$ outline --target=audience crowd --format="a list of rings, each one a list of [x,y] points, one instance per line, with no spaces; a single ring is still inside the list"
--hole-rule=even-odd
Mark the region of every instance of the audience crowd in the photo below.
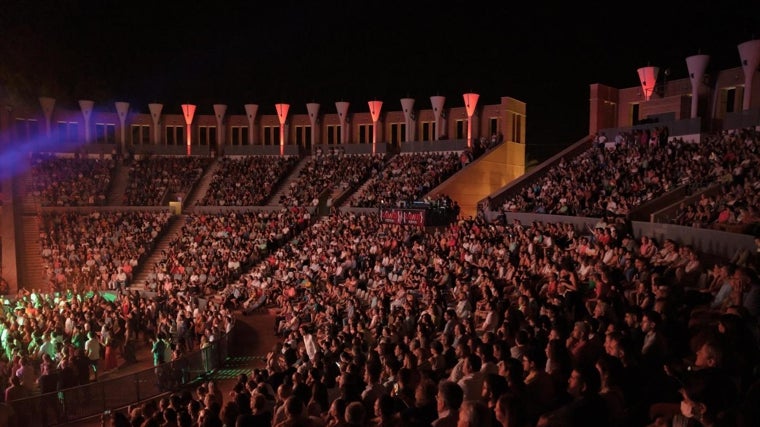
[[[226,412],[241,413],[237,425],[247,425],[262,408],[269,408],[270,425],[290,425],[308,418],[310,425],[335,425],[353,417],[355,425],[440,425],[435,421],[450,416],[467,424],[539,426],[590,425],[611,426],[668,425],[690,416],[706,425],[756,425],[758,397],[758,342],[757,317],[760,313],[760,286],[757,253],[736,263],[725,261],[707,269],[694,249],[669,240],[659,245],[646,236],[636,240],[615,223],[601,223],[590,233],[566,224],[507,224],[465,219],[433,234],[379,222],[375,216],[347,214],[330,215],[302,233],[298,241],[280,248],[238,284],[256,295],[262,293],[281,310],[277,330],[284,342],[268,356],[268,367],[235,389],[234,404],[206,400],[205,409],[222,417]],[[587,242],[604,241],[605,251],[592,250]]]
[[[245,157],[224,157],[219,160],[219,168],[216,172],[205,195],[197,204],[207,206],[257,206],[265,204],[277,186],[292,170],[299,159],[294,156],[249,156]]]
[[[472,159],[465,153],[450,152],[446,153],[426,153],[404,154],[394,156],[385,167],[374,172],[367,182],[350,198],[349,203],[351,207],[378,207],[382,206],[405,207],[422,198],[431,190],[465,166]]]
[[[157,265],[146,286],[157,294],[152,299],[122,290],[112,303],[94,291],[92,281],[81,283],[82,292],[65,278],[66,294],[22,294],[0,324],[4,356],[0,358],[0,374],[10,378],[3,399],[9,403],[35,392],[62,387],[60,378],[75,375],[77,384],[96,379],[102,363],[113,368],[113,352],[127,360],[137,340],[152,345],[167,336],[177,353],[200,347],[231,327],[234,309],[246,314],[265,306],[278,310],[275,328],[282,341],[267,355],[266,367],[242,376],[230,395],[224,396],[213,382],[105,418],[113,425],[228,426],[667,426],[752,426],[760,424],[760,327],[760,245],[729,260],[714,260],[679,242],[634,235],[621,218],[634,207],[680,185],[701,186],[721,179],[749,201],[755,199],[753,165],[738,161],[754,154],[755,137],[719,137],[699,145],[652,135],[599,144],[574,159],[567,159],[503,205],[503,209],[599,217],[583,229],[568,223],[508,223],[503,215],[490,222],[479,216],[434,229],[383,223],[378,215],[336,211],[313,222],[307,208],[324,190],[342,185],[355,186],[374,175],[352,206],[402,205],[420,198],[471,159],[459,153],[395,156],[384,168],[382,157],[321,154],[309,161],[281,203],[289,207],[279,211],[190,216]],[[167,220],[145,215],[123,221],[102,212],[99,216],[64,214],[45,227],[43,248],[50,251],[52,269],[76,271],[90,253],[100,255],[110,278],[134,258]],[[174,173],[202,170],[200,165],[151,171],[148,181],[168,187]],[[224,303],[201,306],[199,297],[219,293]],[[117,350],[106,350],[115,341]]]
[[[89,383],[125,364],[136,362],[136,352],[141,347],[152,347],[157,341],[167,342],[172,359],[156,361],[161,364],[175,360],[230,331],[233,320],[231,313],[213,301],[161,292],[153,296],[142,295],[137,291],[122,290],[112,299],[90,287],[77,292],[72,290],[62,293],[38,293],[20,292],[12,302],[5,301],[0,327],[0,377],[8,386],[0,396],[0,411],[13,410],[15,424],[4,424],[11,426],[26,426],[30,414],[13,409],[23,404],[25,398],[57,391]],[[86,403],[76,400],[83,397],[76,393],[66,393],[66,403],[54,397],[42,410],[55,414],[60,412],[63,405],[73,406]]]
[[[300,208],[284,209],[269,211],[233,212],[225,214],[188,214],[181,230],[170,242],[167,249],[162,251],[161,258],[152,269],[145,284],[145,288],[155,291],[159,289],[171,294],[180,293],[204,297],[216,294],[224,289],[227,284],[234,281],[256,261],[260,259],[271,249],[292,238],[311,223],[311,215],[308,209]]]
[[[715,172],[710,174],[716,178],[715,182],[719,189],[709,195],[702,193],[694,203],[682,203],[673,216],[671,222],[676,224],[704,228],[710,228],[756,235],[760,232],[760,165],[760,155],[758,151],[759,135],[757,131],[748,129],[735,132],[727,132],[710,137],[708,144],[722,148],[722,151],[712,151],[709,156],[714,165]]]
[[[63,292],[69,289],[76,291],[87,288],[95,288],[99,290],[114,290],[124,288],[131,282],[133,269],[152,251],[159,235],[171,217],[169,211],[151,212],[128,211],[122,212],[103,211],[90,213],[58,212],[45,212],[42,216],[40,226],[40,244],[45,278],[50,284],[50,289]]]
[[[346,154],[341,150],[332,150],[327,154],[318,149],[313,157],[308,158],[299,173],[297,179],[292,181],[289,186],[280,197],[279,201],[281,205],[289,207],[296,206],[318,206],[319,198],[324,191],[329,191],[331,195],[337,190],[345,191],[349,189],[355,189],[369,177],[383,168],[384,162],[384,156],[379,154],[374,155],[360,154]]]
[[[86,158],[69,158],[59,157],[53,154],[40,154],[32,155],[31,162],[31,188],[26,189],[28,193],[38,198],[42,206],[86,206],[103,205],[107,202],[106,195],[110,184],[115,163],[111,158],[104,159]]]
[[[685,185],[694,191],[716,182],[730,183],[734,189],[749,201],[754,200],[757,184],[757,131],[743,130],[706,138],[700,143],[689,143],[675,137],[667,141],[659,139],[657,144],[645,143],[635,138],[627,137],[615,142],[595,144],[592,148],[572,159],[561,159],[558,164],[540,175],[532,182],[522,187],[519,193],[503,202],[502,209],[507,212],[533,212],[566,215],[599,217],[611,214],[625,216],[634,208],[667,192]]]
[[[169,157],[163,156],[147,156],[140,158],[135,158],[129,166],[129,179],[124,198],[124,204],[130,206],[151,206],[162,205],[166,196],[172,194],[182,197],[186,197],[192,187],[197,181],[211,162],[210,158],[194,156],[190,157],[186,156]]]

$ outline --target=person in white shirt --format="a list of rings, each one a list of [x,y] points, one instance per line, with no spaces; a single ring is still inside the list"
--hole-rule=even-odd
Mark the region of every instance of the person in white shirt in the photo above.
[[[464,376],[458,381],[458,385],[462,388],[464,397],[463,396],[464,401],[476,400],[480,400],[482,393],[482,389],[483,377],[480,371],[482,363],[480,357],[474,354],[471,354],[464,359],[463,370]]]
[[[86,355],[90,361],[90,364],[94,371],[94,377],[97,382],[100,366],[100,362],[101,344],[97,336],[94,331],[88,331],[88,339],[85,343],[84,347]]]
[[[484,310],[485,314],[482,323],[478,326],[477,330],[481,335],[487,332],[495,332],[499,325],[499,317],[492,301],[487,301]]]
[[[66,335],[71,336],[73,332],[75,324],[75,322],[72,314],[70,313],[69,313],[66,318],[64,325],[64,331]]]
[[[459,294],[457,303],[455,309],[456,314],[459,319],[469,319],[472,313],[472,307],[466,292],[462,291]]]
[[[0,321],[0,344],[5,349],[9,348],[8,343],[8,339],[10,335],[10,331],[9,326],[6,321]]]
[[[43,334],[42,341],[43,341],[38,350],[38,356],[41,358],[43,354],[48,354],[55,361],[56,348],[55,350],[55,343],[51,336],[51,332],[46,332]]]
[[[464,341],[460,341],[455,347],[455,353],[458,360],[457,364],[453,367],[451,371],[448,379],[453,382],[458,383],[465,375],[464,369],[465,361],[471,354],[471,350],[468,344]]]
[[[119,269],[117,276],[117,281],[118,289],[122,289],[122,288],[126,287],[127,278],[129,277],[127,275],[120,266]]]

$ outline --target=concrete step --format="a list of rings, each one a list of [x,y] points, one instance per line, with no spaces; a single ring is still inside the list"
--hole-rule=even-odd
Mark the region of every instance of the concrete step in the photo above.
[[[160,240],[156,243],[155,247],[151,253],[141,264],[135,272],[133,278],[130,288],[140,290],[145,290],[145,282],[152,272],[154,267],[162,258],[162,251],[168,248],[170,243],[178,234],[186,222],[186,215],[180,215],[172,218],[166,232]]]

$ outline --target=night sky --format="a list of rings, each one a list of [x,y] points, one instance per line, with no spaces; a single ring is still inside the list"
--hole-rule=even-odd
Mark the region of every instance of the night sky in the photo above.
[[[481,94],[480,105],[498,103],[500,96],[510,96],[528,103],[528,144],[554,151],[583,137],[588,131],[588,93],[591,82],[626,88],[640,84],[635,69],[651,64],[670,71],[670,78],[686,78],[685,57],[699,53],[711,54],[710,70],[740,66],[737,44],[760,36],[760,2],[703,2],[686,10],[660,2],[645,3],[613,2],[596,11],[583,10],[576,1],[552,7],[507,2],[455,1],[286,1],[266,2],[227,0],[214,1],[50,1],[6,0],[0,9],[0,83],[11,97],[34,99],[41,95],[55,96],[60,104],[75,107],[77,99],[94,99],[98,109],[113,109],[112,101],[128,100],[133,110],[147,111],[147,102],[163,102],[165,111],[179,111],[180,102],[196,103],[201,114],[212,113],[212,103],[226,103],[230,114],[242,113],[244,103],[258,103],[262,114],[274,114],[274,102],[290,102],[292,114],[305,114],[307,102],[321,102],[323,111],[334,112],[334,101],[351,101],[351,111],[367,111],[367,100],[382,99],[385,110],[400,110],[399,98],[414,97],[418,108],[430,108],[429,96],[444,95],[448,106],[462,106],[462,93],[473,91]]]

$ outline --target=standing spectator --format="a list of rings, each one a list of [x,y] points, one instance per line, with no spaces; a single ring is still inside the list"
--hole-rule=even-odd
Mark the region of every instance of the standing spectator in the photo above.
[[[154,366],[158,366],[169,361],[165,359],[166,349],[168,345],[164,338],[163,333],[159,333],[156,337],[152,344],[151,352],[153,356],[153,360]]]
[[[85,352],[84,348],[78,348],[77,352],[72,361],[72,364],[77,374],[77,380],[79,385],[87,384],[90,380],[90,376],[91,368],[90,361],[87,356]]]
[[[15,376],[20,379],[20,383],[30,394],[36,391],[36,382],[37,378],[35,374],[35,370],[30,359],[26,356],[23,356],[20,361],[21,365],[15,372]]]
[[[121,343],[121,353],[126,363],[133,363],[137,362],[136,355],[136,349],[135,349],[137,337],[137,327],[134,321],[133,322],[134,316],[130,311],[127,316],[123,338]]]
[[[211,343],[206,335],[201,335],[200,340],[200,347],[203,366],[205,371],[209,371],[211,367],[210,365],[211,357]]]
[[[102,344],[105,348],[105,363],[104,370],[109,371],[117,368],[117,359],[116,355],[117,349],[117,343],[115,342],[116,338],[113,332],[110,327],[108,327]]]
[[[65,357],[60,360],[58,367],[59,376],[59,383],[58,388],[63,389],[72,387],[76,387],[78,384],[77,374],[76,370],[73,365],[72,361],[67,357]]]
[[[25,421],[24,412],[20,411],[18,405],[15,401],[26,398],[30,395],[28,391],[21,384],[20,380],[17,376],[13,375],[10,378],[9,386],[5,390],[5,399],[4,403],[10,405],[10,410],[5,412],[15,413],[15,420],[19,426],[25,425]],[[0,420],[2,420],[2,415],[0,412]]]
[[[90,362],[90,365],[93,371],[93,379],[97,382],[100,369],[101,349],[101,344],[95,332],[91,330],[87,333],[88,338],[84,345],[85,353]]]
[[[5,403],[11,403],[16,400],[22,399],[29,396],[31,394],[29,390],[22,386],[21,379],[15,375],[11,375],[9,382],[9,386],[5,390]]]
[[[44,421],[51,422],[58,419],[60,412],[58,396],[54,392],[58,391],[58,387],[60,380],[59,373],[50,358],[46,355],[40,367],[42,373],[37,380],[40,393],[43,395],[41,409]],[[48,419],[49,415],[52,419]]]
[[[40,375],[36,381],[41,394],[49,393],[57,390],[59,379],[59,373],[49,356],[45,355],[40,366]]]

